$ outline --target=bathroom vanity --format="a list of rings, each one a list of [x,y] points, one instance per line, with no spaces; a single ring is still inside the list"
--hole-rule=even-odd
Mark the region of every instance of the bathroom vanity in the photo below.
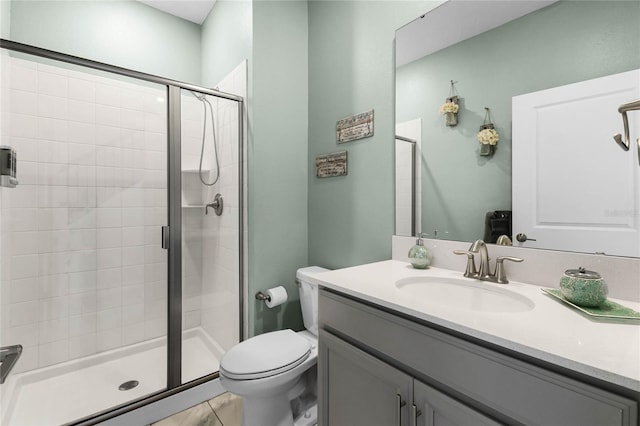
[[[316,278],[321,288],[319,298],[319,425],[481,425],[514,424],[569,425],[637,425],[640,390],[640,323],[593,321],[544,294],[538,286],[514,282],[505,286],[463,278],[462,273],[436,268],[418,272],[405,262],[391,260],[324,273]],[[624,303],[637,310],[639,303]]]

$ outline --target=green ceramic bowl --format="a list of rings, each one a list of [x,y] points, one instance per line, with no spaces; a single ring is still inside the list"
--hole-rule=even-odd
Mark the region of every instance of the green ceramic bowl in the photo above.
[[[566,270],[560,282],[560,289],[563,296],[571,302],[577,305],[587,307],[596,307],[602,304],[606,299],[608,292],[608,288],[606,283],[598,273],[593,271],[588,271],[583,268]]]

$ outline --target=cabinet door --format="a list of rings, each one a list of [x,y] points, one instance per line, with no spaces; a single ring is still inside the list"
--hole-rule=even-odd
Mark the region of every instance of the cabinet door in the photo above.
[[[456,400],[451,398],[431,387],[421,382],[414,380],[414,402],[411,415],[415,425],[422,426],[466,426],[470,425],[479,426],[496,426],[500,424]]]
[[[406,402],[412,400],[412,378],[398,370],[351,345],[324,330],[320,330],[319,349],[319,408],[319,425],[379,426],[408,425],[409,404]]]

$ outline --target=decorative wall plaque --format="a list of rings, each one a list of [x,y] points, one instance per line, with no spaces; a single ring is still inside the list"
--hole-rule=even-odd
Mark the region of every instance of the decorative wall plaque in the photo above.
[[[337,141],[338,143],[342,143],[360,139],[373,136],[374,130],[374,110],[372,110],[353,115],[340,120],[336,123]]]
[[[321,178],[347,175],[347,151],[338,152],[317,156],[315,161],[316,165],[316,176]]]

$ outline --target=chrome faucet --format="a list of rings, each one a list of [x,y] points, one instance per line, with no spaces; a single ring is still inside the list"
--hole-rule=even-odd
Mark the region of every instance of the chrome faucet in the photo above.
[[[490,273],[490,260],[486,243],[482,240],[477,240],[470,246],[469,250],[455,250],[453,254],[460,255],[466,255],[468,260],[464,276],[470,278],[486,281],[494,282],[507,285],[508,281],[504,267],[504,260],[516,262],[523,262],[522,258],[507,256],[501,256],[496,259],[496,266],[493,274]],[[475,259],[474,253],[480,253],[480,267],[476,272]]]
[[[473,242],[469,249],[469,252],[474,253],[480,253],[480,264],[476,279],[487,280],[490,276],[489,272],[490,268],[489,263],[489,259],[487,246],[483,240],[477,240]]]

